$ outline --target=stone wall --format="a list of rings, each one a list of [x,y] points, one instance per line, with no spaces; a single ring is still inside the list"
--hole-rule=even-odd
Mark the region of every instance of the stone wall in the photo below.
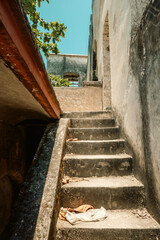
[[[111,84],[106,90],[112,89],[110,91],[112,107],[121,126],[122,133],[124,133],[135,155],[135,164],[134,168],[138,178],[141,178],[145,184],[148,195],[154,204],[160,211],[160,191],[159,187],[160,183],[160,152],[158,147],[158,143],[160,139],[159,121],[160,117],[159,106],[159,93],[160,87],[159,78],[160,74],[159,69],[160,55],[160,18],[159,20],[160,5],[158,0],[136,0],[132,1],[124,0],[119,1],[115,0],[111,1],[107,0],[105,1],[97,0],[93,2],[93,36],[97,43],[97,55],[98,79],[104,81],[105,77],[104,64],[104,46],[104,32],[107,14],[108,15],[109,25],[110,66]],[[104,88],[103,96],[107,92]]]
[[[47,70],[49,74],[60,75],[63,79],[63,74],[66,73],[75,73],[79,75],[79,86],[82,86],[82,82],[86,80],[87,72],[87,56],[85,55],[72,55],[62,54],[54,55],[56,54],[52,54],[48,57],[47,62]]]

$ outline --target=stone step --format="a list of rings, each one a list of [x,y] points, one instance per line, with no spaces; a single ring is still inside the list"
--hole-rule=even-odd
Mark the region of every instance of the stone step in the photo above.
[[[66,153],[70,154],[93,155],[103,155],[107,154],[111,155],[116,154],[120,154],[125,152],[125,141],[122,139],[118,139],[116,140],[89,140],[67,141],[66,144]]]
[[[62,186],[61,193],[61,206],[74,208],[79,206],[83,204],[90,204],[97,208],[102,206],[108,209],[127,209],[136,207],[143,206],[144,202],[144,187],[142,183],[138,181],[135,177],[131,176],[127,176],[119,177],[109,176],[111,177],[99,177],[101,178],[94,177],[82,179],[76,179],[76,182],[70,182]]]
[[[104,140],[115,139],[119,138],[119,128],[117,127],[110,127],[108,128],[69,128],[68,131],[68,138],[78,138],[78,140]]]
[[[96,222],[92,222],[80,223],[75,225],[71,225],[71,224],[65,221],[58,220],[57,225],[57,236],[56,240],[90,240],[88,239],[97,240],[160,240],[160,226],[151,216],[145,209],[133,209],[131,210],[108,210],[107,213],[108,217],[104,221]],[[143,218],[143,212],[148,213]]]
[[[106,176],[112,176],[110,175],[117,176],[130,175],[132,171],[132,158],[131,156],[126,154],[112,155],[78,155],[66,154],[63,160],[64,160],[64,173],[66,176],[75,177],[90,177],[95,176],[99,177]]]
[[[79,118],[77,119],[82,118],[112,118],[113,116],[112,110],[107,110],[109,111],[105,111],[89,112],[72,112],[64,113],[60,116],[63,118]]]
[[[72,118],[71,121],[71,128],[97,128],[114,127],[115,125],[115,119],[112,118],[108,119],[94,119],[88,118],[82,119],[84,118],[80,119]]]

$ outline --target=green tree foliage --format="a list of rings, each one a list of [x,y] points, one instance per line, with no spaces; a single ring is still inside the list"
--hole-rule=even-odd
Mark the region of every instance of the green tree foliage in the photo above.
[[[59,42],[61,37],[64,38],[65,36],[66,28],[63,23],[59,23],[58,21],[54,22],[50,22],[50,23],[46,21],[42,18],[40,17],[40,13],[36,11],[37,4],[39,8],[40,7],[42,2],[47,1],[45,2],[49,3],[49,0],[21,0],[23,4],[26,14],[28,15],[31,22],[31,27],[37,41],[38,46],[41,48],[46,57],[49,56],[50,52],[55,53],[55,54],[59,53],[59,48],[58,50],[57,42]],[[43,31],[40,30],[42,26],[43,30]]]
[[[53,87],[61,87],[61,86],[65,87],[69,87],[70,83],[68,79],[64,79],[60,77],[62,76],[57,75],[59,76],[56,76],[52,74],[48,74],[51,84]]]

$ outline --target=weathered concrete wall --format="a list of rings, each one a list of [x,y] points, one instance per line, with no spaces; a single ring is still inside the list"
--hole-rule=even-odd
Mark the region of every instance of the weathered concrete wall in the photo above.
[[[68,88],[64,87],[58,88],[54,88],[55,93],[60,105],[62,112],[74,112],[97,111],[101,111],[102,109],[102,85],[96,84],[96,82],[91,82],[93,83],[92,86],[80,87]]]
[[[148,186],[149,193],[156,206],[157,202],[160,211],[160,152],[158,144],[160,140],[160,127],[159,129],[160,121],[160,94],[159,96],[160,88],[160,83],[159,79],[160,75],[160,30],[160,2],[157,0],[151,2],[148,7],[145,11],[141,23],[137,28],[137,34],[132,38],[131,45],[130,59],[131,69],[132,76],[139,82],[139,89],[140,101],[142,112],[142,131],[143,137],[144,151],[146,170],[146,175],[149,183]]]
[[[158,0],[135,0],[105,1],[97,0],[93,2],[93,34],[94,38],[97,42],[97,53],[98,79],[103,80],[104,78],[103,37],[105,26],[105,20],[108,13],[109,19],[109,34],[110,56],[111,88],[111,96],[112,106],[124,132],[135,154],[135,169],[138,177],[142,178],[148,188],[148,193],[151,197],[153,202],[157,204],[157,208],[160,208],[160,191],[159,187],[160,181],[160,153],[158,147],[158,142],[160,141],[159,118],[159,92],[160,88],[159,81],[159,56],[160,38],[159,27],[160,21],[159,16],[160,8]]]
[[[49,74],[60,75],[63,79],[63,74],[66,73],[71,72],[75,73],[79,75],[79,86],[82,86],[82,82],[86,80],[87,72],[87,56],[85,55],[72,55],[62,54],[54,55],[56,54],[52,54],[48,57],[47,62],[47,70]]]
[[[93,10],[93,21],[94,37],[97,42],[97,52],[98,74],[98,79],[102,80],[105,78],[103,50],[104,46],[104,37],[105,21],[108,13],[109,25],[109,30],[110,60],[111,82],[111,90],[110,95],[112,95],[112,106],[117,114],[120,118],[122,123],[125,127],[125,131],[130,137],[130,144],[133,144],[137,154],[137,158],[144,159],[143,154],[142,147],[143,149],[142,136],[141,131],[138,130],[141,129],[141,113],[140,100],[138,90],[138,86],[136,86],[136,82],[131,79],[128,82],[129,74],[129,54],[131,35],[131,8],[130,1],[122,0],[118,2],[114,0],[115,1],[94,1]],[[144,160],[139,164],[144,165]],[[130,105],[134,100],[134,105],[130,106]]]
[[[141,111],[140,99],[139,92],[139,85],[138,81],[134,78],[130,72],[130,57],[131,31],[131,25],[132,21],[131,8],[130,1],[121,0],[117,5],[113,0],[113,6],[109,12],[110,30],[111,68],[111,85],[112,105],[114,110],[117,115],[122,128],[126,135],[130,144],[134,150],[136,156],[137,162],[136,166],[141,168],[141,175],[145,176],[145,166],[143,146],[142,126]]]

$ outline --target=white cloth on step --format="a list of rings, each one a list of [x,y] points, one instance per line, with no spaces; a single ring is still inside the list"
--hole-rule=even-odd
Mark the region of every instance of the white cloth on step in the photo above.
[[[83,213],[79,213],[71,212],[67,211],[66,216],[66,220],[72,224],[76,224],[82,222],[90,222],[103,221],[106,217],[107,219],[107,212],[105,208],[101,207],[100,209],[89,209],[87,212]]]

